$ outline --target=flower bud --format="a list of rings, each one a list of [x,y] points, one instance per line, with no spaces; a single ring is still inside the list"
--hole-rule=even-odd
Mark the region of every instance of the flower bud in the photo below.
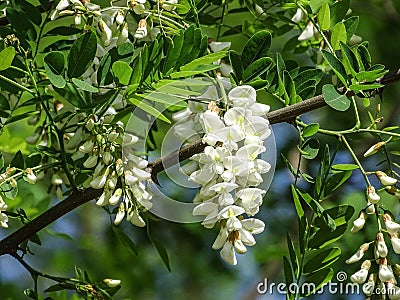
[[[56,7],[56,10],[60,11],[64,10],[70,5],[69,0],[61,0]]]
[[[135,38],[137,39],[141,39],[147,36],[148,32],[147,31],[147,23],[145,19],[141,19],[138,24],[138,27],[134,35]]]
[[[394,275],[392,270],[391,269],[387,264],[387,262],[386,258],[384,258],[379,261],[379,279],[383,282],[385,282],[394,279]]]
[[[105,165],[109,165],[113,158],[112,154],[108,151],[107,151],[103,153],[102,158]]]
[[[128,211],[127,220],[136,226],[140,227],[144,227],[146,224],[140,215],[137,209],[131,209],[131,207]]]
[[[364,153],[364,157],[367,157],[372,155],[378,152],[380,148],[381,149],[386,143],[387,142],[379,142],[377,143],[371,147]]]
[[[376,171],[375,173],[378,178],[382,184],[383,185],[388,186],[396,184],[397,180],[396,179],[389,176],[385,173],[381,171]]]
[[[354,220],[352,229],[351,230],[352,233],[358,232],[360,230],[364,227],[366,219],[366,215],[364,211],[361,211],[359,217],[355,220]]]
[[[31,168],[27,168],[26,171],[26,177],[24,178],[27,182],[31,184],[35,184],[37,180],[37,177],[36,176]]]
[[[77,26],[81,25],[82,19],[82,13],[79,12],[75,14],[75,16],[74,21],[76,26]]]
[[[234,247],[235,249],[238,254],[243,254],[247,252],[247,250],[242,241],[238,239],[236,239],[234,243]]]
[[[400,240],[397,236],[393,235],[390,236],[392,237],[390,237],[393,249],[396,254],[400,254]]]
[[[116,205],[121,197],[122,195],[122,189],[120,188],[118,188],[114,193],[110,199],[108,200],[110,201],[108,201],[110,205]]]
[[[16,180],[14,178],[10,178],[10,180],[9,181],[12,187],[13,188],[17,188],[18,185]]]
[[[369,202],[373,204],[377,204],[379,202],[380,198],[380,196],[375,192],[375,188],[373,186],[369,186],[367,190],[367,195]]]
[[[125,209],[124,204],[125,203],[121,202],[117,213],[115,218],[114,223],[116,225],[120,224],[123,219],[125,215]]]
[[[354,283],[362,284],[363,283],[366,281],[368,274],[368,269],[362,268],[361,269],[352,275],[351,274],[350,280]]]
[[[389,234],[393,234],[397,233],[400,229],[400,224],[397,223],[393,221],[392,220],[391,216],[388,214],[384,214],[382,218],[385,224],[386,228]]]
[[[121,280],[111,279],[104,279],[103,282],[108,286],[112,288],[117,286],[121,284]]]
[[[104,46],[108,46],[111,42],[112,36],[112,32],[111,30],[103,20],[101,19],[98,24],[98,31],[100,35],[100,37],[104,44]]]
[[[122,25],[124,22],[125,17],[124,16],[124,11],[122,10],[118,10],[116,14],[115,15],[115,19],[114,17],[115,22],[119,25]]]
[[[305,15],[302,9],[301,8],[297,8],[295,15],[293,16],[291,20],[296,23],[298,23],[302,21],[305,17]]]
[[[366,210],[367,214],[375,214],[376,210],[375,212],[375,205],[371,203],[368,201]]]
[[[51,182],[54,185],[61,185],[63,182],[62,178],[56,173],[54,173],[52,177]]]
[[[377,277],[376,274],[370,274],[368,281],[368,282],[363,285],[363,293],[367,296],[371,296],[374,292],[375,291],[374,289]]]
[[[363,243],[365,244],[361,245],[357,252],[352,256],[348,259],[346,261],[347,264],[351,264],[359,261],[363,257],[365,253],[368,249],[369,247],[369,243]]]
[[[384,240],[383,234],[380,232],[379,232],[376,239],[376,250],[379,255],[379,257],[385,258],[387,256],[388,252],[388,250]]]

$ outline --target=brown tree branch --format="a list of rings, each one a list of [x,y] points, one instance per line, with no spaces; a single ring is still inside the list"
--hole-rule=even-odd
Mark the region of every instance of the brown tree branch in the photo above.
[[[71,195],[61,202],[44,212],[33,220],[0,241],[0,256],[6,254],[14,254],[18,249],[19,245],[50,224],[64,215],[70,212],[81,205],[97,198],[104,192],[100,189],[87,188],[87,189],[74,191]],[[299,103],[273,111],[267,114],[270,123],[272,124],[291,121],[303,114],[325,106],[326,104],[322,95],[319,95]],[[177,160],[182,161],[203,150],[206,145],[200,141],[194,143],[181,148],[178,153],[174,152],[158,159],[148,165],[152,173],[153,180],[159,172],[179,162]],[[400,70],[386,75],[377,81],[385,86],[396,82],[400,81]]]

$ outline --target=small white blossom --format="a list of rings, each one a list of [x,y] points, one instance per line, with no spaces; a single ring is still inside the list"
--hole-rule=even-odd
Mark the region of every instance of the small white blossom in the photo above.
[[[384,258],[380,260],[379,265],[379,279],[383,282],[385,282],[394,279],[394,275],[392,269],[387,265],[387,261],[386,258]]]
[[[120,224],[123,219],[125,215],[125,207],[123,202],[121,202],[119,207],[118,211],[114,220],[114,224],[116,225]]]
[[[369,247],[369,243],[364,243],[366,244],[361,245],[357,252],[348,259],[346,261],[347,264],[351,264],[357,262],[362,259],[362,258]]]
[[[376,250],[379,256],[380,257],[384,258],[386,257],[388,253],[388,249],[385,243],[383,235],[380,231],[377,236],[376,243]]]
[[[391,235],[391,242],[393,249],[396,254],[400,254],[400,240],[397,236],[393,235]]]
[[[353,227],[351,228],[351,232],[353,233],[357,232],[363,228],[365,224],[366,218],[366,213],[362,211],[359,216],[353,223]]]
[[[148,34],[147,27],[147,23],[145,19],[141,19],[138,24],[138,27],[134,35],[135,38],[137,39],[141,39],[147,36]]]
[[[310,39],[314,37],[317,38],[318,36],[318,31],[315,27],[313,23],[310,20],[306,26],[306,27],[303,32],[302,32],[298,38],[299,41],[305,41]]]
[[[369,202],[373,204],[377,204],[379,202],[380,198],[380,197],[376,192],[374,187],[373,186],[369,186],[367,190],[367,195]]]
[[[35,175],[33,170],[31,168],[27,168],[25,172],[26,172],[26,177],[23,178],[27,181],[27,182],[31,184],[35,184],[37,180],[37,179],[36,175]]]
[[[104,45],[105,46],[106,46],[110,45],[112,37],[112,31],[105,22],[101,19],[98,24],[98,31],[100,35],[100,37]]]
[[[121,280],[111,279],[104,279],[103,282],[108,286],[112,288],[117,286],[121,284]]]
[[[389,176],[385,173],[381,171],[376,171],[376,175],[382,184],[382,185],[389,186],[396,184],[397,180],[396,179]]]
[[[350,280],[354,283],[362,284],[363,283],[366,281],[368,274],[368,272],[371,266],[371,262],[368,260],[367,260],[363,262],[363,263],[360,270],[353,274],[350,278]]]
[[[296,23],[298,23],[302,21],[305,17],[304,11],[301,8],[297,8],[295,15],[293,16],[291,20]]]
[[[384,214],[383,216],[383,220],[385,224],[386,228],[389,234],[393,234],[397,233],[400,229],[400,224],[397,223],[393,221],[392,220],[391,216],[387,214]]]

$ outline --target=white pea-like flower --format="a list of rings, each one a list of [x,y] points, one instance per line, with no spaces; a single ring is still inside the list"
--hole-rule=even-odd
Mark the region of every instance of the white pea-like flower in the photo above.
[[[319,33],[318,34],[318,30],[315,27],[313,23],[311,21],[307,23],[306,27],[303,32],[302,32],[298,38],[299,41],[305,41],[310,39],[314,37],[317,38]]]
[[[347,264],[351,264],[357,262],[362,259],[362,258],[369,247],[369,243],[363,243],[365,244],[361,245],[357,252],[354,254],[348,259],[346,261]]]
[[[400,229],[400,224],[394,222],[389,214],[384,214],[382,218],[385,224],[387,230],[389,234],[393,234],[397,233]]]
[[[307,16],[303,13],[305,12],[300,8],[297,8],[296,12],[292,18],[291,20],[296,23],[298,23],[302,21]]]
[[[112,288],[117,286],[121,284],[121,280],[111,279],[104,279],[103,282],[108,286]]]
[[[51,182],[54,185],[60,185],[64,182],[63,181],[59,174],[55,173],[52,175]]]
[[[368,276],[368,272],[371,266],[371,262],[368,260],[365,260],[361,266],[361,269],[355,273],[350,277],[350,280],[354,283],[356,283],[361,284],[365,282]]]
[[[27,182],[31,184],[35,184],[37,181],[37,177],[34,172],[31,168],[27,168],[25,171],[26,178],[25,176],[24,178]]]
[[[99,189],[103,188],[107,180],[107,177],[109,172],[109,168],[105,168],[107,169],[103,170],[103,173],[98,175],[97,177],[94,177],[90,183],[91,187],[95,189]]]
[[[379,278],[382,282],[386,282],[390,280],[395,279],[392,269],[387,265],[387,261],[386,258],[384,258],[380,260],[379,265],[379,273],[378,271]]]
[[[118,209],[116,216],[114,220],[114,224],[117,225],[121,223],[125,215],[125,207],[123,202],[121,202]]]
[[[386,186],[390,186],[396,184],[397,182],[397,180],[396,179],[389,176],[385,173],[381,171],[376,171],[375,173],[378,178],[382,184],[382,185]]]
[[[75,14],[74,22],[76,26],[77,26],[81,25],[82,21],[82,13],[79,13],[79,12]]]
[[[116,205],[120,199],[122,195],[122,190],[123,189],[119,188],[115,190],[113,194],[108,201],[110,205]]]
[[[393,282],[388,282],[387,285],[387,294],[390,300],[396,300],[400,299],[400,288],[392,283]]]
[[[176,4],[178,4],[178,0],[166,0],[162,1],[162,8],[168,11],[171,11],[175,9],[176,8]]]
[[[104,44],[104,46],[106,46],[110,45],[112,37],[112,31],[105,22],[101,19],[98,24],[98,31],[101,39]]]
[[[372,146],[364,153],[364,157],[367,157],[372,155],[378,152],[380,148],[381,149],[386,143],[387,142],[379,142],[377,143]]]
[[[228,241],[226,241],[221,251],[220,252],[221,257],[229,264],[232,265],[236,265],[237,263],[234,246],[233,247],[232,242]]]
[[[68,0],[62,0],[57,4],[56,9],[57,11],[61,11],[66,9],[70,5],[70,1]]]
[[[125,42],[128,38],[129,34],[128,25],[127,23],[124,23],[121,27],[119,31],[119,33],[117,41],[117,45],[121,45],[121,44],[125,43]]]
[[[124,22],[125,18],[124,11],[122,10],[118,10],[115,15],[114,17],[114,21],[119,25],[122,25]]]
[[[369,202],[373,204],[377,204],[379,202],[380,198],[380,197],[376,192],[374,187],[373,186],[369,186],[367,190],[367,195]]]
[[[374,292],[375,285],[376,279],[376,274],[370,274],[369,278],[367,283],[364,284],[362,288],[363,292],[366,296],[371,296]]]
[[[376,250],[379,256],[379,257],[384,258],[386,257],[388,253],[388,249],[384,240],[384,237],[382,233],[380,232],[379,232],[376,239]]]
[[[353,221],[353,227],[351,228],[351,232],[353,233],[357,232],[363,228],[365,224],[366,220],[366,216],[367,216],[365,212],[363,211],[361,211],[358,218],[357,219]]]
[[[142,217],[140,215],[137,209],[130,208],[128,211],[127,216],[127,221],[130,222],[136,226],[140,227],[144,227],[146,224]]]
[[[395,235],[391,235],[391,237],[390,238],[393,249],[396,254],[400,254],[400,239]]]
[[[8,207],[1,196],[0,194],[0,226],[4,228],[8,228],[8,217],[6,214],[2,213],[7,210]]]
[[[141,19],[138,24],[138,27],[134,35],[135,38],[137,39],[141,39],[147,36],[148,34],[147,27],[147,23],[145,19]]]
[[[366,210],[367,214],[375,214],[376,210],[375,209],[375,205],[368,201],[367,204]]]

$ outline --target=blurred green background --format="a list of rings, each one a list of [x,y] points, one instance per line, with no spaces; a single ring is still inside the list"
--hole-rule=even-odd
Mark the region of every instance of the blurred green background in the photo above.
[[[165,245],[169,255],[171,272],[166,269],[157,252],[147,238],[146,228],[138,228],[124,222],[120,226],[138,246],[138,256],[134,254],[114,237],[107,214],[92,203],[83,206],[54,223],[50,228],[41,232],[42,246],[31,246],[32,253],[27,260],[32,266],[43,272],[60,276],[73,277],[75,265],[87,271],[92,280],[101,280],[105,278],[114,278],[122,280],[122,287],[114,299],[284,299],[283,295],[259,295],[256,286],[266,278],[271,282],[283,282],[282,255],[286,253],[286,231],[296,235],[295,211],[291,199],[289,186],[293,179],[289,171],[285,168],[279,153],[296,161],[297,131],[288,124],[273,125],[278,153],[277,169],[270,189],[265,197],[263,206],[258,216],[266,223],[266,230],[256,237],[257,245],[249,248],[247,254],[239,256],[238,266],[232,267],[222,262],[217,252],[210,248],[218,231],[205,229],[199,224],[178,224],[162,220],[150,220],[151,235]],[[392,71],[400,67],[400,52],[397,48],[400,40],[400,14],[394,8],[399,0],[351,0],[353,15],[360,15],[360,23],[356,34],[369,41],[374,63],[382,63]],[[22,290],[33,287],[30,275],[12,257],[2,256],[0,260],[0,299],[26,299]],[[352,203],[358,212],[364,204],[362,177],[355,171],[345,188],[340,189],[324,204],[337,203]],[[52,199],[42,202],[44,188],[21,183],[19,196],[9,207],[23,206],[30,215],[34,215],[39,202],[48,205],[56,203]],[[382,109],[386,124],[399,125],[399,106],[400,84],[385,88]],[[305,121],[319,122],[328,128],[339,125],[344,128],[352,126],[350,118],[334,113],[328,107],[304,116]],[[0,137],[0,150],[10,153],[25,146],[24,138],[31,134],[24,125],[19,124],[10,129],[9,133]],[[364,240],[363,235],[346,235],[339,245],[343,251],[340,261],[347,260]],[[366,139],[361,140],[355,139],[350,142],[362,154],[375,141]],[[245,38],[238,36],[221,38],[222,41],[233,41],[232,48],[241,50]],[[317,296],[323,299],[364,299],[363,295],[329,295]],[[227,16],[225,21],[234,25],[252,19],[245,12],[240,18]],[[336,263],[335,272],[344,271],[350,276],[358,267]],[[0,237],[4,237],[20,225],[10,221],[10,228],[0,230]],[[181,199],[189,196],[164,183],[164,187]],[[48,293],[56,299],[74,299],[71,293]],[[337,163],[351,163],[351,157],[341,152],[337,159]],[[398,203],[391,198],[387,198],[385,203],[399,213]],[[317,162],[309,161],[304,167],[315,173]],[[211,37],[216,34],[216,28],[203,28]],[[282,45],[278,42],[273,44],[274,51],[282,52]],[[41,280],[41,291],[53,283]],[[321,144],[329,143],[334,145],[335,141],[321,137]],[[367,164],[367,169],[375,169],[376,160]],[[284,58],[292,58],[294,54],[282,53]],[[369,235],[368,227],[364,234]],[[278,103],[271,103],[274,108]]]

